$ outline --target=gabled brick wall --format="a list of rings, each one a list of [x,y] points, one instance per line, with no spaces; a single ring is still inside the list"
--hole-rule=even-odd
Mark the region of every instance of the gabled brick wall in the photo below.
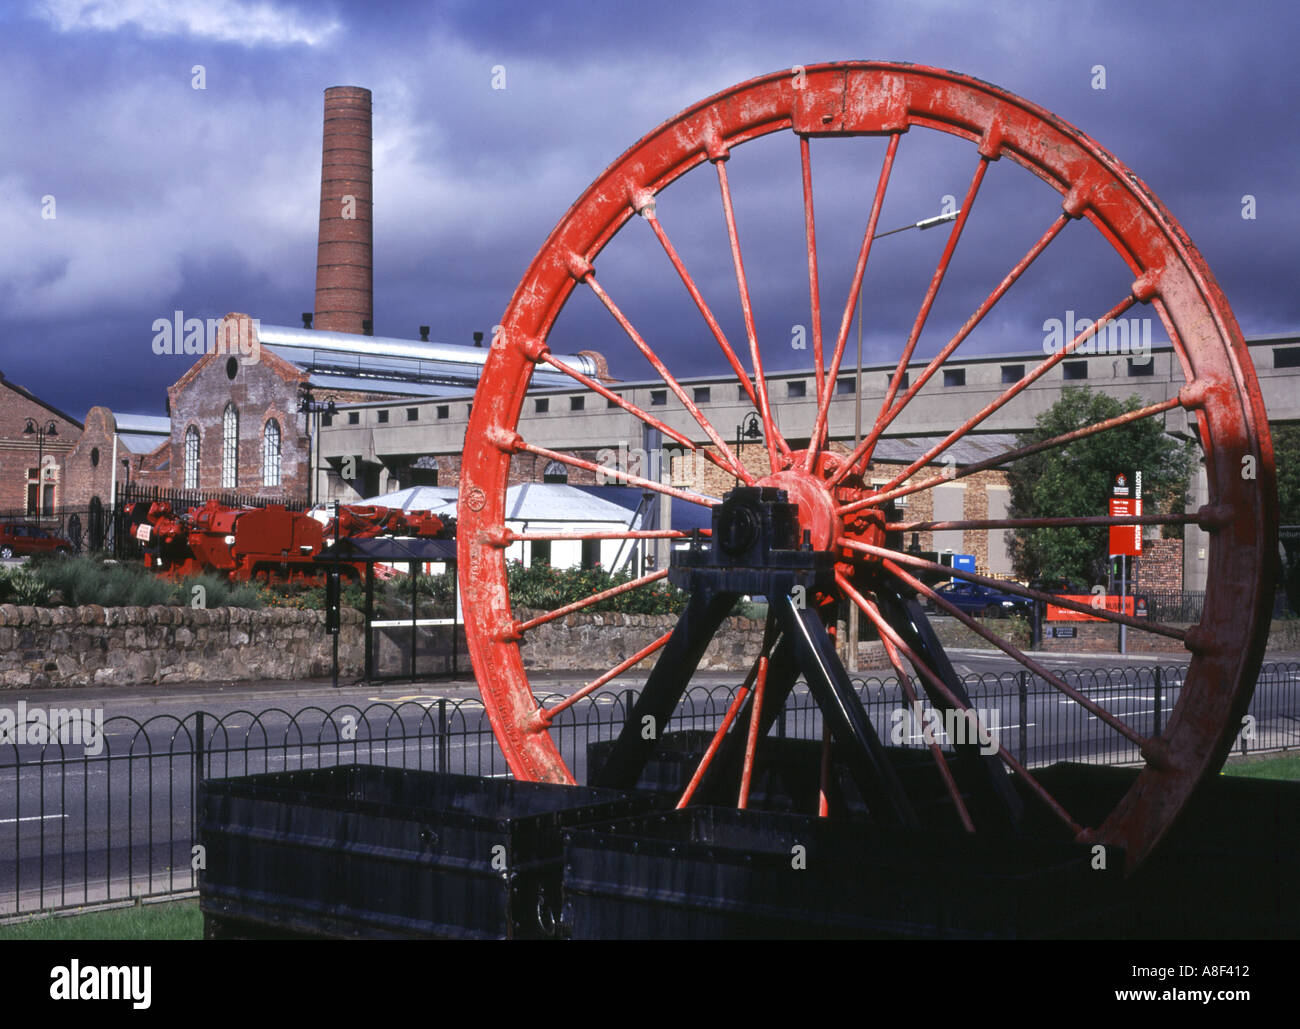
[[[20,511],[26,508],[29,471],[37,467],[38,460],[53,455],[54,461],[45,461],[48,470],[46,481],[55,483],[54,503],[57,507],[66,503],[63,494],[65,480],[61,464],[63,455],[77,443],[83,428],[80,422],[41,401],[24,388],[7,381],[0,372],[0,511]],[[37,436],[23,433],[28,418],[43,427],[53,420],[57,434],[45,439],[43,449],[39,446]]]
[[[182,489],[185,485],[185,437],[190,425],[199,430],[199,490],[228,490],[257,495],[306,497],[308,470],[308,440],[306,416],[298,412],[300,385],[308,380],[305,373],[265,349],[259,349],[256,362],[242,354],[206,353],[168,390],[172,432],[167,485]],[[233,404],[238,416],[237,478],[233,486],[223,484],[223,415],[228,404]],[[274,418],[280,427],[281,466],[280,485],[265,486],[263,482],[263,444],[266,424]],[[226,321],[248,316],[231,314]]]

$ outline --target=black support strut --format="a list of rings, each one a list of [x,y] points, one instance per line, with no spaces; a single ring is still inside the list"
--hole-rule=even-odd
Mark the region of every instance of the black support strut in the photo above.
[[[918,821],[914,810],[894,772],[884,748],[841,662],[818,613],[811,608],[799,606],[790,595],[768,599],[775,608],[783,634],[792,641],[797,662],[874,819],[880,822],[915,826]]]
[[[646,763],[664,732],[704,653],[723,620],[734,607],[738,595],[730,592],[716,593],[699,592],[692,595],[659,657],[635,705],[606,762],[592,782],[594,786],[621,789],[634,789]]]

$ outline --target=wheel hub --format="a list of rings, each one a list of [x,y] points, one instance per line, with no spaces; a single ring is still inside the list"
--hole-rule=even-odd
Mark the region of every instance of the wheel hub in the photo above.
[[[819,452],[811,472],[804,469],[805,451],[794,452],[792,466],[759,480],[759,486],[772,486],[784,491],[796,506],[800,536],[816,550],[835,551],[839,570],[850,575],[864,563],[878,563],[879,559],[836,547],[836,539],[847,539],[880,547],[886,546],[885,510],[875,507],[859,509],[844,517],[839,512],[843,506],[870,497],[874,491],[867,487],[859,473],[851,472],[833,487],[828,483],[844,463],[841,455],[825,451]]]

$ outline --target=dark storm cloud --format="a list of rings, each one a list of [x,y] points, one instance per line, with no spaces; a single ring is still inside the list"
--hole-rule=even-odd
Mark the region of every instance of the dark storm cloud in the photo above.
[[[947,66],[997,83],[1071,120],[1134,168],[1182,222],[1221,280],[1247,333],[1297,329],[1300,303],[1291,283],[1300,217],[1292,200],[1299,149],[1292,111],[1298,77],[1289,51],[1300,15],[1251,5],[1121,4],[806,3],[696,4],[271,3],[242,0],[83,2],[47,0],[7,13],[0,50],[0,132],[8,145],[0,171],[0,370],[77,415],[94,403],[155,413],[178,369],[149,352],[150,324],[178,308],[201,318],[243,309],[269,323],[294,324],[312,306],[322,90],[338,83],[371,87],[375,102],[376,331],[409,338],[425,323],[438,339],[467,343],[473,330],[491,330],[538,245],[581,190],[631,142],[690,103],[748,77],[802,63],[869,57]],[[793,326],[808,321],[795,149],[741,147],[732,162],[743,243],[756,286],[760,330],[778,368],[809,362],[786,345]],[[1035,195],[1024,173],[1001,162],[991,171],[923,339],[933,351],[1052,218],[1052,198]],[[1124,279],[1083,241],[1068,242],[969,344],[983,350],[1033,349],[1044,318],[1108,305]],[[866,143],[852,160],[818,143],[815,154],[828,338],[835,333],[881,152]],[[686,372],[701,360],[700,323],[645,236],[613,243],[597,269]],[[868,352],[882,358],[904,339],[947,229],[879,240],[866,286]],[[707,167],[703,185],[681,181],[663,196],[664,222],[680,238],[735,344],[743,344],[716,194]],[[974,154],[957,147],[949,163],[895,178],[881,228],[934,214],[943,195],[963,193]],[[616,325],[590,303],[561,320],[569,344],[622,349]],[[57,219],[41,219],[42,197],[56,198]],[[1244,195],[1255,197],[1257,218],[1241,218]],[[204,66],[206,90],[192,89],[193,66]],[[926,151],[914,132],[899,155]],[[1106,89],[1093,89],[1095,65],[1105,66]],[[508,88],[491,88],[498,67]]]

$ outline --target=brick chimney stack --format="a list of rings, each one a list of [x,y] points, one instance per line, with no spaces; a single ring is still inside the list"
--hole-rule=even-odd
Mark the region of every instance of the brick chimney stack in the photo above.
[[[372,99],[369,89],[338,85],[325,90],[320,216],[314,326],[318,330],[365,334],[363,323],[373,324]]]

